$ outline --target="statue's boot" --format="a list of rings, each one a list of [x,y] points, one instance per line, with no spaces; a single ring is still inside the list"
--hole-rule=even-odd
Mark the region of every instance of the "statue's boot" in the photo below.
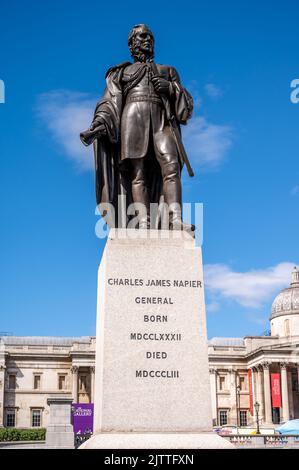
[[[149,230],[151,228],[150,225],[150,217],[148,213],[146,217],[140,217],[139,219],[138,228],[140,229],[144,229]]]
[[[187,224],[183,222],[182,218],[182,214],[180,209],[181,205],[178,205],[170,214],[170,222],[169,226],[170,230],[181,230],[185,231],[191,235],[193,237],[195,237],[195,226],[192,224]]]
[[[169,155],[169,156],[163,168],[164,173],[163,176],[163,190],[165,201],[167,204],[169,211],[169,230],[183,230],[187,232],[194,237],[195,226],[191,224],[187,224],[182,221],[182,196],[181,192],[180,169],[179,163],[177,161],[176,157]]]
[[[188,224],[184,223],[181,219],[175,219],[171,222],[170,223],[170,230],[181,230],[185,231],[191,235],[193,237],[195,237],[195,226],[192,224]]]

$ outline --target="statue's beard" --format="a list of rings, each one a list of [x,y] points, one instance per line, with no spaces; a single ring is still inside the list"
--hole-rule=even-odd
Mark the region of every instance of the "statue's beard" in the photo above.
[[[135,43],[133,48],[131,49],[131,53],[133,58],[135,62],[152,62],[154,57],[154,53],[153,49],[148,51],[141,50],[140,48],[140,44]]]

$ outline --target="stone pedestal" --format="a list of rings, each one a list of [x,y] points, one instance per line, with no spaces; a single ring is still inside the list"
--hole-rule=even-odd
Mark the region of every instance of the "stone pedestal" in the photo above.
[[[59,448],[74,448],[74,436],[73,427],[71,423],[71,405],[73,400],[72,398],[56,397],[51,398],[47,398],[47,402],[50,407],[50,415],[49,424],[47,428],[46,437],[46,447],[54,449]]]
[[[195,240],[186,233],[178,231],[138,230],[127,230],[120,229],[111,231],[104,251],[98,274],[97,339],[96,352],[94,436],[79,448],[205,448],[230,447],[229,443],[212,432],[211,397],[208,359],[201,248],[195,246]]]

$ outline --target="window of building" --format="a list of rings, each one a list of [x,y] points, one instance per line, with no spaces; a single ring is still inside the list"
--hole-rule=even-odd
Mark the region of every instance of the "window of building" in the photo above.
[[[16,375],[14,374],[9,374],[9,378],[8,383],[9,389],[16,389]]]
[[[227,425],[228,421],[228,411],[226,410],[219,410],[219,422],[220,426],[222,426]]]
[[[240,391],[242,391],[246,390],[246,383],[245,378],[244,376],[240,376],[239,379]]]
[[[85,375],[80,375],[80,381],[79,379],[80,387],[79,385],[80,391],[84,391],[84,393],[87,389],[87,376]]]
[[[275,407],[277,408],[272,408],[272,420],[273,424],[279,424],[280,422],[280,408],[279,408]]]
[[[219,390],[221,391],[225,390],[225,383],[226,382],[225,378],[226,380],[225,376],[219,376]]]
[[[41,418],[42,410],[40,409],[32,409],[31,414],[31,426],[34,427],[41,427]]]
[[[239,414],[240,420],[240,426],[247,426],[247,410],[240,410]]]
[[[34,390],[38,390],[40,389],[41,377],[40,375],[34,374]]]
[[[299,390],[298,385],[298,381],[297,372],[296,374],[292,374],[292,391],[298,392]]]
[[[66,375],[59,374],[58,379],[58,389],[61,390],[65,390],[66,388]]]
[[[286,319],[284,322],[285,337],[286,336],[290,336],[290,323],[289,319]]]
[[[6,413],[6,427],[15,427],[16,423],[16,414],[14,409],[10,410],[7,410]]]

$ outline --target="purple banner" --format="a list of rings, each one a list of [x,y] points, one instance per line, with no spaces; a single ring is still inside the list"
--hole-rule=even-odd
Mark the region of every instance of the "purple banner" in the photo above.
[[[94,407],[93,403],[81,403],[77,404],[72,404],[72,422],[75,435],[76,434],[88,434],[93,432],[93,413]]]

